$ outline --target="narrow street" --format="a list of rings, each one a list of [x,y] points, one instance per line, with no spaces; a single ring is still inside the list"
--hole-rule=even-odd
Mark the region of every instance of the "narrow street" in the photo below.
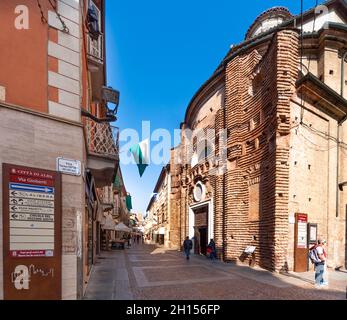
[[[118,251],[104,252],[94,267],[85,297],[86,300],[213,300],[264,299],[289,299],[306,300],[335,299],[342,300],[346,299],[345,286],[347,282],[347,274],[342,272],[328,272],[329,287],[319,290],[314,287],[312,279],[314,273],[282,275],[271,273],[262,269],[223,263],[218,261],[213,262],[203,257],[193,255],[190,261],[186,261],[182,253],[149,245],[133,244],[132,248]]]

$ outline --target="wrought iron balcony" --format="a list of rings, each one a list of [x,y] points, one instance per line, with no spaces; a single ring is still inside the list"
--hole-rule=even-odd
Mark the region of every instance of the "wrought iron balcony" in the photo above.
[[[119,154],[119,128],[112,126],[108,123],[98,123],[90,119],[86,119],[87,141],[89,154],[103,156],[113,158],[118,158]]]

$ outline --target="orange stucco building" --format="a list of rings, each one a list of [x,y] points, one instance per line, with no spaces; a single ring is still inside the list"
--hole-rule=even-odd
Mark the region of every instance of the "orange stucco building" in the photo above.
[[[112,193],[112,183],[119,169],[118,150],[118,129],[110,124],[116,120],[115,114],[108,109],[108,102],[118,104],[119,93],[113,90],[105,91],[106,84],[104,26],[105,4],[104,0],[59,0],[55,1],[41,0],[1,0],[0,5],[0,71],[0,163],[52,171],[60,174],[62,181],[60,211],[61,225],[48,240],[56,243],[58,236],[61,241],[61,259],[60,299],[75,299],[83,297],[92,267],[98,253],[100,253],[102,227],[107,214],[116,212],[118,208],[114,207],[113,196],[104,197],[106,190]],[[4,248],[3,237],[9,229],[11,234],[20,230],[12,230],[14,223],[11,218],[8,226],[3,224],[4,214],[8,215],[8,208],[3,205],[8,186],[4,181],[1,168],[0,178],[0,299],[19,298],[27,298],[31,287],[20,290],[11,296],[6,292],[9,286],[16,285],[16,280],[9,281],[10,274],[4,272],[4,266],[9,258],[5,253],[8,248]],[[62,172],[58,173],[57,158],[72,160],[79,168],[80,172],[69,174]],[[29,274],[27,279],[31,285],[40,285],[40,281]],[[40,230],[21,230],[24,238],[27,234],[39,234]],[[24,267],[35,258],[19,261]],[[34,237],[19,241],[39,241]],[[12,235],[9,242],[18,241]],[[35,299],[46,298],[43,293]],[[31,243],[22,244],[30,247]]]

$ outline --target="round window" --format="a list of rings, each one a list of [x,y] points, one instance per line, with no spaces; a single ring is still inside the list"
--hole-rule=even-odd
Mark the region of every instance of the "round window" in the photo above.
[[[194,197],[195,201],[199,202],[203,199],[204,193],[204,187],[201,182],[198,182],[195,187],[194,190]]]

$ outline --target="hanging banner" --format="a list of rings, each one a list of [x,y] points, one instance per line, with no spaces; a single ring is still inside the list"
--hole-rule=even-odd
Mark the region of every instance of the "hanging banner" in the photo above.
[[[3,164],[3,216],[4,250],[4,296],[6,300],[61,300],[61,248],[62,244],[61,235],[61,175],[57,172],[5,164]]]

